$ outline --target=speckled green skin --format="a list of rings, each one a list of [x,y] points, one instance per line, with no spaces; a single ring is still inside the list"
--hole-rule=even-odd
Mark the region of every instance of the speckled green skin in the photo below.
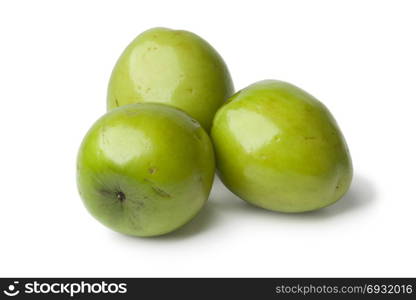
[[[163,28],[155,28],[146,31],[139,35],[124,51],[113,69],[108,88],[107,106],[108,110],[128,104],[140,102],[159,102],[180,108],[197,120],[206,130],[210,129],[214,115],[217,110],[234,91],[232,81],[226,66],[219,54],[208,43],[198,36],[188,31],[174,30]]]
[[[217,159],[219,174],[225,185],[234,193],[248,202],[266,209],[283,212],[303,212],[317,209],[330,205],[342,197],[349,188],[352,178],[352,164],[346,143],[334,119],[324,105],[310,95],[295,86],[281,81],[268,80],[256,83],[235,94],[216,114],[211,132]]]
[[[138,236],[152,236],[164,234],[176,229],[192,219],[202,208],[209,195],[215,170],[214,156],[211,141],[206,133],[199,124],[185,113],[175,108],[161,104],[146,104],[127,105],[111,111],[99,119],[86,134],[79,151],[77,165],[77,181],[80,194],[86,207],[93,216],[103,224],[120,233]]]

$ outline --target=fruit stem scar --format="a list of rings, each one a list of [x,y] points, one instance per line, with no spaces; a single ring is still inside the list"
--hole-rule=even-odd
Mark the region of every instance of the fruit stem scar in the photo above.
[[[116,196],[118,201],[123,202],[126,198],[125,194],[123,192],[119,191],[117,193],[116,191]]]

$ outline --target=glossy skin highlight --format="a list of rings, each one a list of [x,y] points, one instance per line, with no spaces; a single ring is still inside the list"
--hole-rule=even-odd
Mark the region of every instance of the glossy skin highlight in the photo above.
[[[199,124],[185,113],[172,107],[161,104],[152,104],[148,103],[127,105],[109,112],[98,120],[87,133],[80,147],[77,163],[77,180],[79,192],[88,211],[103,224],[120,233],[137,236],[153,236],[168,233],[184,225],[198,213],[208,198],[213,180],[215,165],[212,145],[208,136]]]
[[[312,96],[291,84],[273,80],[266,80],[251,85],[235,94],[216,114],[211,132],[215,150],[219,176],[227,187],[235,194],[250,203],[266,209],[283,212],[305,212],[325,207],[337,201],[348,191],[352,178],[352,164],[347,145],[335,120],[325,106]]]
[[[223,60],[213,47],[200,37],[190,32],[181,30],[173,30],[165,28],[155,28],[146,31],[139,35],[124,51],[114,67],[108,87],[107,106],[108,110],[131,103],[148,102],[158,102],[180,108],[198,121],[208,132],[216,111],[234,92],[232,81],[228,70]]]

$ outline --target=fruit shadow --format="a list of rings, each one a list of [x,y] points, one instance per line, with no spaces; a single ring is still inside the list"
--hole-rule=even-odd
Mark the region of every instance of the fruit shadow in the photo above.
[[[246,214],[245,218],[252,216],[261,216],[273,219],[277,222],[284,221],[284,222],[291,221],[314,221],[318,222],[333,218],[355,213],[371,206],[375,202],[377,194],[375,185],[367,178],[359,174],[355,174],[353,179],[351,187],[344,197],[332,205],[315,211],[300,213],[284,213],[269,211],[252,205],[240,199],[227,190],[228,195],[225,195],[223,190],[221,197],[224,199],[216,199],[219,201],[213,201],[217,210],[229,213],[230,214]]]
[[[254,206],[242,200],[230,192],[221,182],[218,178],[215,179],[214,186],[209,199],[205,206],[195,218],[179,229],[169,234],[155,237],[145,238],[148,241],[171,241],[187,239],[195,236],[199,236],[211,230],[216,230],[231,218],[238,218],[242,220],[253,218],[267,218],[278,224],[284,222],[323,222],[327,220],[360,211],[371,206],[375,202],[377,194],[374,184],[367,178],[358,174],[354,176],[351,187],[345,196],[333,205],[315,211],[302,213],[282,213],[270,211]],[[136,239],[138,238],[125,236],[129,239]]]
[[[226,223],[228,218],[240,218],[243,223],[245,219],[256,217],[269,219],[277,224],[283,222],[324,222],[330,219],[348,215],[358,212],[370,207],[375,203],[377,195],[376,188],[373,182],[363,175],[355,174],[350,189],[344,197],[332,205],[315,211],[300,213],[282,213],[270,211],[254,206],[242,200],[230,192],[221,182],[217,177],[215,180],[214,187],[209,200],[206,206],[196,218],[181,229],[165,237],[168,238],[177,239],[186,238],[198,233],[216,229],[223,223]]]

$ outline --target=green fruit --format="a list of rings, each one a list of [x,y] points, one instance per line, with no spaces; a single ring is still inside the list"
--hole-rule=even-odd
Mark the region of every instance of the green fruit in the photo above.
[[[215,49],[200,37],[188,31],[174,30],[163,28],[155,28],[146,31],[141,34],[125,49],[114,68],[109,82],[107,104],[108,110],[128,104],[142,102],[159,102],[182,109],[198,121],[206,130],[210,129],[215,112],[233,92],[233,85],[225,63]]]
[[[190,220],[200,211],[208,197],[212,185],[215,167],[212,145],[208,136],[199,124],[185,113],[172,107],[161,104],[148,104],[133,104],[112,110],[98,120],[87,133],[80,147],[77,163],[77,181],[80,194],[86,207],[95,218],[108,227],[120,233],[138,236],[153,236],[167,233],[180,227]]]
[[[268,80],[256,83],[235,94],[217,113],[213,122],[212,135],[220,178],[231,191],[248,202],[266,209],[284,212],[303,212],[317,209],[330,205],[342,197],[349,188],[352,178],[352,165],[346,143],[334,119],[326,107],[315,98],[295,86],[281,81]]]

